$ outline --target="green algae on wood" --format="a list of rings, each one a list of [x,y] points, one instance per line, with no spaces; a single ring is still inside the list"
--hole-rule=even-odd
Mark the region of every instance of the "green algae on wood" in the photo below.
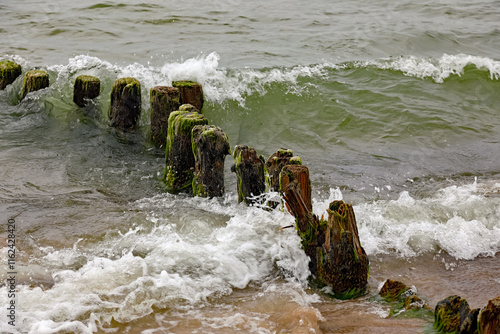
[[[207,125],[208,121],[203,115],[193,111],[175,111],[170,114],[168,121],[168,128],[166,141],[165,154],[166,168],[165,166],[164,180],[167,190],[172,193],[187,192],[192,192],[192,187],[195,165],[195,160],[192,143],[192,130],[197,125]]]
[[[22,67],[18,64],[10,60],[6,60],[4,61],[0,61],[0,90],[2,90],[6,88],[6,86],[12,84],[22,73]]]
[[[97,77],[88,75],[81,75],[76,78],[74,86],[74,94],[73,99],[74,103],[81,107],[85,107],[89,100],[93,99],[99,96],[100,92],[100,81]]]
[[[234,164],[231,170],[236,173],[237,179],[238,203],[245,201],[248,205],[262,204],[262,198],[260,197],[265,191],[264,159],[262,156],[257,155],[256,150],[245,145],[237,145],[233,152]]]
[[[128,77],[118,79],[114,82],[111,93],[111,99],[109,115],[111,126],[124,130],[129,130],[135,127],[141,112],[141,83],[135,78]]]
[[[201,111],[203,106],[204,100],[202,85],[196,82],[192,81],[174,81],[171,86],[178,88],[180,93],[180,104],[190,104],[200,111]]]
[[[49,87],[49,77],[48,73],[42,70],[31,70],[26,72],[24,77],[23,84],[22,95],[21,99],[23,99],[28,93],[40,90]]]
[[[192,187],[194,196],[209,197],[219,197],[224,195],[224,166],[225,156],[231,153],[228,138],[221,128],[211,125],[196,125],[192,131],[192,148],[195,158],[195,166]]]
[[[168,120],[171,113],[179,109],[180,97],[179,89],[174,87],[160,86],[156,86],[150,89],[150,103],[151,111],[150,109],[151,129],[151,139],[155,145],[160,147],[165,145],[168,128]]]

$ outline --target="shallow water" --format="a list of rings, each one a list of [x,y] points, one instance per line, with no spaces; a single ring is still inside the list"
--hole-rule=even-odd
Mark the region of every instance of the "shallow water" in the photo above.
[[[8,325],[4,306],[0,315],[0,332],[22,333],[369,333],[432,333],[430,313],[414,318],[403,315],[389,318],[389,306],[372,298],[388,277],[414,287],[431,308],[448,295],[459,294],[473,307],[484,307],[488,300],[500,295],[498,253],[500,248],[499,95],[500,8],[497,1],[341,2],[335,5],[325,2],[251,3],[235,0],[183,4],[170,2],[61,2],[0,3],[0,58],[17,60],[25,71],[38,67],[49,71],[51,86],[19,102],[22,78],[0,93],[0,206],[4,222],[13,217],[16,221],[17,325]],[[341,302],[308,285],[307,260],[294,229],[279,229],[294,222],[290,214],[237,204],[235,175],[230,172],[232,157],[226,158],[225,197],[213,200],[166,194],[160,180],[164,170],[164,152],[149,142],[149,88],[187,79],[202,83],[206,100],[202,113],[227,133],[232,147],[245,143],[267,157],[282,147],[291,148],[311,170],[314,212],[321,216],[333,199],[353,202],[362,245],[371,259],[368,295]],[[143,111],[136,132],[123,134],[108,127],[109,94],[114,79],[132,75],[142,82]],[[81,74],[97,75],[101,80],[101,96],[83,110],[72,103],[73,82]],[[0,305],[9,303],[7,286],[0,286]],[[6,225],[1,225],[0,242],[6,246],[8,235]],[[7,259],[8,247],[0,249],[1,259]],[[8,270],[0,271],[4,282]]]

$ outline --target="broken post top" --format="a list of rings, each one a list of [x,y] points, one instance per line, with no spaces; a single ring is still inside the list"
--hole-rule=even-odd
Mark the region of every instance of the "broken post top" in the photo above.
[[[178,88],[180,92],[180,104],[192,104],[196,108],[201,111],[203,106],[204,100],[202,85],[193,81],[187,80],[185,81],[176,81],[172,82],[172,86]]]
[[[100,92],[100,81],[97,77],[88,75],[80,75],[75,79],[74,90],[74,94],[73,99],[74,103],[81,107],[85,107],[87,104],[87,100],[93,99],[99,96]]]
[[[130,90],[138,90],[140,96],[140,90],[141,86],[140,82],[136,79],[132,77],[124,77],[126,78],[122,78],[116,79],[112,88],[111,94],[111,98],[116,97],[114,98],[120,99],[125,90],[129,91]]]
[[[279,175],[284,166],[293,164],[298,165],[302,165],[302,161],[300,157],[296,156],[293,156],[293,153],[291,149],[286,149],[282,148],[275,153],[274,153],[269,157],[265,163],[266,171],[266,180],[268,184],[270,190],[278,192],[280,191],[279,179]]]

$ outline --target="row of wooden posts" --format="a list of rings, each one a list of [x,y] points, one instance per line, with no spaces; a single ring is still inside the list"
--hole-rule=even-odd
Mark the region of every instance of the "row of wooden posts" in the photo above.
[[[352,206],[341,201],[331,202],[328,220],[321,219],[312,213],[311,186],[308,168],[302,164],[302,160],[287,149],[280,149],[266,160],[252,148],[245,145],[237,145],[233,151],[234,164],[231,169],[237,176],[238,202],[278,207],[279,202],[264,203],[264,194],[267,190],[281,193],[287,208],[296,218],[298,232],[307,255],[311,258],[310,269],[319,284],[332,286],[335,295],[345,297],[357,295],[363,292],[367,285],[369,261],[360,243]],[[224,158],[231,153],[228,137],[221,128],[208,124],[208,120],[201,112],[203,104],[203,92],[200,84],[190,81],[173,82],[172,87],[158,86],[150,89],[151,123],[151,138],[156,145],[165,147],[165,170],[163,180],[169,193],[189,192],[195,196],[218,197],[224,195]],[[120,78],[115,81],[111,90],[109,118],[111,126],[125,131],[134,128],[141,111],[141,91],[140,82],[134,78]],[[75,79],[73,102],[83,108],[89,100],[99,96],[101,82],[96,77],[84,75]],[[38,70],[26,72],[23,83],[23,98],[29,92],[48,87],[48,73]],[[22,70],[11,61],[0,65],[3,74],[5,68],[16,69],[11,74],[1,76],[12,83]]]
[[[313,214],[309,171],[299,156],[294,156],[292,150],[282,148],[266,159],[253,148],[238,144],[233,151],[234,164],[231,169],[237,176],[238,202],[274,208],[282,205],[281,201],[265,200],[265,191],[279,192],[288,211],[296,218],[296,230],[302,240],[302,247],[310,258],[309,267],[315,285],[331,287],[334,296],[342,299],[355,297],[364,293],[367,286],[369,267],[369,260],[360,242],[353,206],[340,200],[330,203],[327,220]],[[169,192],[174,193],[185,192],[204,197],[221,197],[224,193],[224,158],[231,153],[228,137],[221,128],[208,124],[208,120],[201,112],[203,104],[203,91],[200,84],[190,81],[173,82],[172,87],[156,86],[150,90],[151,124],[151,139],[156,145],[165,147],[165,171],[163,179]],[[451,296],[438,303],[435,309],[435,327],[445,332],[473,333],[481,327],[481,333],[497,333],[500,328],[500,297],[494,298],[479,315],[479,309],[470,310],[466,301],[457,296]],[[141,91],[140,82],[134,78],[120,78],[113,83],[109,115],[111,126],[127,131],[134,128],[141,111]],[[388,302],[396,302],[394,308],[408,309],[425,307],[425,303],[400,282],[387,280],[379,294]],[[97,77],[82,75],[75,80],[73,101],[80,107],[85,107],[88,101],[100,95],[100,81]],[[23,83],[22,99],[30,92],[49,86],[48,74],[43,71],[35,70],[26,72]],[[22,72],[20,66],[10,61],[0,62],[0,90],[12,83]]]

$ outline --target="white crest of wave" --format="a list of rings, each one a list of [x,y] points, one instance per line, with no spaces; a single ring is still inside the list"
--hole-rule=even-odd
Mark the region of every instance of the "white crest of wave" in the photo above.
[[[274,83],[286,83],[289,92],[296,94],[301,94],[305,88],[297,83],[299,77],[325,76],[327,69],[331,69],[333,65],[329,64],[322,64],[307,66],[300,65],[289,68],[256,69],[246,68],[237,69],[219,68],[220,57],[215,51],[207,55],[203,54],[186,60],[169,62],[160,67],[135,63],[124,66],[108,62],[92,56],[80,55],[70,59],[67,65],[52,65],[48,69],[57,73],[57,80],[56,85],[62,86],[67,85],[71,78],[81,74],[95,75],[102,80],[107,78],[114,79],[122,77],[134,77],[140,81],[145,93],[143,98],[148,99],[150,88],[160,85],[171,86],[173,81],[191,80],[202,84],[204,92],[205,99],[210,102],[222,104],[228,101],[236,101],[239,105],[244,106],[246,97],[255,93],[263,95],[268,91],[268,86]]]
[[[443,250],[455,258],[470,260],[480,256],[494,256],[500,249],[500,201],[498,197],[488,197],[475,182],[469,185],[448,187],[440,190],[432,197],[420,199],[413,198],[408,192],[402,192],[397,200],[381,201],[359,205],[355,207],[356,216],[358,220],[360,238],[365,249],[368,254],[374,254],[395,253],[405,257],[416,256],[423,253]]]
[[[445,54],[438,59],[415,57],[417,56],[405,56],[395,59],[386,59],[370,61],[359,64],[362,66],[375,66],[384,69],[388,69],[401,71],[406,75],[421,78],[432,78],[435,82],[440,83],[452,75],[456,75],[461,76],[464,72],[465,67],[469,65],[474,65],[479,69],[484,69],[489,71],[491,80],[498,80],[500,77],[500,62],[489,58],[462,54],[456,55],[449,55]]]

